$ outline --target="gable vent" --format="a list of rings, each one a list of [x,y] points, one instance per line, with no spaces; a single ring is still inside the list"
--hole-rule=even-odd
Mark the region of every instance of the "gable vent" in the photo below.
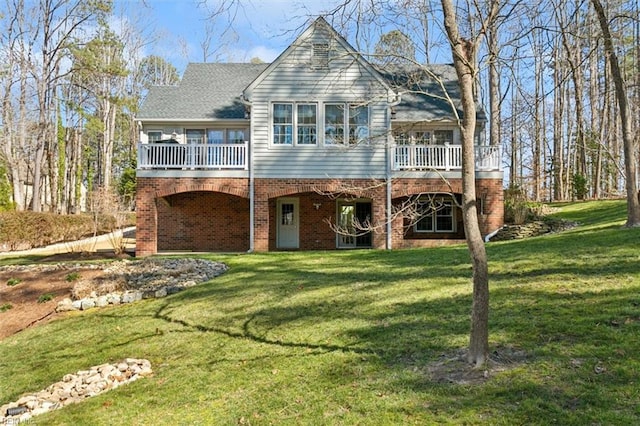
[[[312,59],[311,64],[312,69],[328,69],[329,65],[329,43],[313,43]]]

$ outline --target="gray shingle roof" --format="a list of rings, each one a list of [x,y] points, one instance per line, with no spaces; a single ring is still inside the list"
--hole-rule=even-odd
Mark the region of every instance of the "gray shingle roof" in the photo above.
[[[450,64],[433,64],[422,66],[388,66],[377,69],[389,83],[391,87],[401,95],[401,102],[396,107],[396,120],[411,122],[445,120],[455,119],[452,113],[451,100],[456,107],[459,117],[464,116],[461,107],[459,86],[454,66]],[[477,119],[486,120],[484,112],[478,104]]]
[[[181,81],[178,86],[162,86],[152,87],[137,116],[139,120],[152,119],[167,119],[174,120],[187,119],[191,120],[196,119],[210,120],[215,119],[244,119],[244,106],[240,101],[240,94],[269,64],[232,63],[191,63],[187,66]]]
[[[159,86],[151,88],[143,105],[137,116],[138,119],[197,120],[243,119],[245,109],[239,98],[243,91],[270,64],[228,63],[191,63],[187,67],[179,86]],[[446,91],[459,109],[459,90],[455,70],[452,65],[428,65],[426,73],[424,67],[393,66],[378,70],[391,86],[401,94],[401,102],[396,108],[396,121],[432,121],[453,119],[450,103],[445,99],[445,93],[438,79],[442,81]],[[478,119],[485,119],[484,111],[478,110]]]

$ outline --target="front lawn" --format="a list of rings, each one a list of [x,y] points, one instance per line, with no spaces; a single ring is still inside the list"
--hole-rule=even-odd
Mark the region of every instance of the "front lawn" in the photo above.
[[[36,424],[149,425],[319,424],[374,425],[397,424],[568,424],[640,424],[640,229],[621,229],[627,211],[623,201],[564,204],[557,216],[580,221],[585,225],[563,233],[530,239],[489,244],[491,300],[490,338],[496,368],[487,372],[488,380],[466,382],[460,374],[434,374],[436,366],[446,365],[467,345],[471,302],[471,272],[466,246],[385,252],[373,250],[205,256],[228,263],[230,270],[223,276],[176,295],[120,307],[77,313],[0,341],[0,404],[14,400],[23,393],[38,391],[71,372],[129,357],[150,359],[155,375],[35,419]]]

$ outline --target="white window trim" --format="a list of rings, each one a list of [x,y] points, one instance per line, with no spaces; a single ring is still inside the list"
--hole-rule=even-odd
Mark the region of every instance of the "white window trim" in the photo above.
[[[149,135],[151,133],[158,133],[160,134],[160,138],[157,140],[162,140],[164,136],[164,134],[163,130],[155,129],[151,129],[153,130],[146,130],[145,135],[146,133],[147,143],[152,143],[154,142],[150,142]]]
[[[322,125],[321,123],[323,144],[326,147],[346,147],[362,145],[369,145],[371,138],[371,110],[369,105],[361,105],[356,103],[342,102],[324,102],[322,105]],[[343,109],[343,127],[344,125],[343,139],[342,143],[328,143],[326,136],[326,126],[325,115],[326,113],[325,108],[329,105],[340,105]],[[350,116],[349,111],[353,108],[357,108],[359,107],[363,107],[367,109],[367,130],[368,136],[363,140],[358,141],[354,143],[350,143],[349,139],[350,129],[350,125],[349,120]]]
[[[434,144],[433,139],[433,129],[417,130],[413,129],[404,131],[401,129],[394,129],[392,133],[394,140],[395,145],[430,145]],[[418,133],[428,133],[429,136],[424,143],[421,143],[417,136]],[[397,134],[404,134],[408,136],[408,139],[403,143],[397,139]]]
[[[319,134],[318,130],[319,126],[319,118],[318,103],[312,102],[295,102],[294,105],[294,114],[293,118],[294,126],[294,145],[307,146],[317,146],[318,144]],[[299,106],[315,106],[315,142],[307,144],[298,142],[298,131],[300,127],[307,128],[313,127],[312,125],[306,124],[301,125],[299,121],[298,110]]]
[[[291,148],[296,146],[305,147],[316,147],[320,145],[320,122],[321,118],[320,113],[321,104],[319,102],[309,101],[272,101],[269,105],[269,116],[268,120],[269,124],[269,147],[286,148]],[[274,105],[292,105],[292,144],[284,144],[274,143],[274,132],[273,111]],[[316,139],[315,143],[311,144],[298,143],[298,105],[314,105],[316,108]],[[303,127],[311,127],[306,125]]]
[[[223,140],[222,144],[234,144],[230,140],[230,135],[229,137],[231,131],[242,131],[244,134],[244,139],[238,144],[243,143],[248,141],[247,137],[249,133],[249,129],[245,128],[237,127],[219,127],[221,128],[213,127],[207,127],[205,130],[205,141],[207,144],[211,144],[208,137],[209,131],[218,131],[223,132]]]
[[[184,133],[185,143],[189,144],[191,143],[188,134],[191,131],[197,131],[202,132],[202,142],[200,143],[206,143],[207,139],[207,128],[201,127],[188,127],[190,128],[185,128]]]

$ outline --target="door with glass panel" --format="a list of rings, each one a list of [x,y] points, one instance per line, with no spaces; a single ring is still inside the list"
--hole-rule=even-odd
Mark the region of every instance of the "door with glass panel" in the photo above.
[[[205,142],[205,131],[202,129],[186,129],[186,140],[187,140],[190,164],[195,165],[201,165],[206,163],[206,154],[204,142]]]
[[[372,216],[371,201],[366,201],[352,202],[338,201],[338,219],[337,248],[343,248],[372,247],[372,235],[371,230],[372,222],[371,218]]]
[[[277,248],[284,249],[295,249],[299,248],[299,200],[296,198],[282,198],[277,200]]]

